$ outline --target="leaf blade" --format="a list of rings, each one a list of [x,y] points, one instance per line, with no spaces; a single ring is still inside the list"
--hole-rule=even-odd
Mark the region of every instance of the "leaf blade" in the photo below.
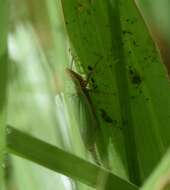
[[[5,139],[6,131],[5,133],[6,117],[6,99],[7,81],[7,67],[8,69],[7,62],[7,56],[8,58],[7,51],[7,37],[8,23],[7,25],[8,20],[8,16],[7,12],[8,8],[8,1],[2,0],[1,0],[0,13],[1,13],[0,20],[1,31],[0,38],[0,176],[1,188],[4,189],[5,189],[4,181],[3,177],[4,179],[4,159],[6,151],[5,149],[6,147]]]
[[[20,156],[34,162],[44,166],[48,168],[73,178],[79,180],[84,183],[93,187],[97,187],[98,180],[100,180],[100,176],[106,176],[107,180],[105,186],[106,190],[109,187],[116,187],[122,189],[126,188],[128,190],[137,190],[138,188],[134,185],[128,182],[123,180],[115,175],[106,170],[101,168],[75,156],[60,149],[56,147],[42,141],[28,135],[13,128],[9,127],[10,132],[7,137],[8,145],[8,150],[12,153]]]

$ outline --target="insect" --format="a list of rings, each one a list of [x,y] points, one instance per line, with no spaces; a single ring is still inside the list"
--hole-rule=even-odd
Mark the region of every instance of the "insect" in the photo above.
[[[89,93],[89,89],[87,87],[88,83],[88,79],[86,80],[80,75],[72,70],[68,68],[66,70],[67,73],[71,78],[75,84],[77,91],[77,93],[81,96],[79,97],[83,97],[83,101],[84,101],[88,111],[88,117],[89,121],[90,121],[85,130],[83,136],[83,140],[84,140],[88,150],[91,152],[96,162],[99,164],[96,151],[95,146],[97,135],[97,133],[100,128],[99,129],[99,124],[95,109]]]

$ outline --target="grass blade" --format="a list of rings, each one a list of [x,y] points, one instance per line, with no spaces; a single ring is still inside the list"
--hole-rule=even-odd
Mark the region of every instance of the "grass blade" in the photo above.
[[[1,4],[0,9],[0,25],[1,29],[0,38],[0,182],[1,187],[0,187],[2,190],[5,189],[4,184],[3,176],[4,176],[3,172],[4,168],[4,164],[5,148],[5,134],[6,136],[5,129],[5,122],[6,116],[5,118],[6,102],[6,97],[7,79],[7,37],[8,27],[7,29],[8,24],[8,20],[7,7],[8,1],[4,0],[1,0],[0,3]]]
[[[110,189],[114,187],[116,189],[137,190],[138,188],[130,183],[125,181],[113,174],[108,171],[90,163],[73,155],[62,150],[56,147],[37,139],[17,130],[13,128],[9,127],[8,130],[9,131],[7,139],[8,143],[8,148],[10,152],[27,159],[41,165],[50,169],[68,176],[72,178],[80,181],[84,183],[93,187],[97,187],[98,183],[103,180],[103,177],[105,177],[104,189]]]

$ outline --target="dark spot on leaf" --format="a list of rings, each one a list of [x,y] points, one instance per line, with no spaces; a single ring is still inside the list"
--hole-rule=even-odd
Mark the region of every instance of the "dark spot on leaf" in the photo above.
[[[132,97],[131,95],[131,99],[135,99],[135,98],[134,94]]]
[[[87,10],[87,13],[89,16],[92,15],[91,11],[89,10]]]
[[[88,42],[88,40],[86,36],[84,36],[83,39],[84,41]]]
[[[133,33],[129,31],[125,30],[123,30],[122,33],[124,34],[128,34],[133,35]]]
[[[125,45],[123,44],[125,43],[121,42],[121,46]]]
[[[139,92],[141,95],[143,91],[140,89]]]
[[[129,70],[130,78],[132,83],[138,86],[139,85],[140,85],[143,79],[142,78],[138,72],[136,70],[129,66]]]
[[[105,122],[109,123],[113,123],[113,120],[112,119],[107,113],[104,109],[100,109],[101,115],[101,116]]]
[[[94,78],[91,78],[92,83],[96,83],[95,82]]]
[[[99,87],[95,84],[93,84],[93,89],[97,89]]]
[[[122,122],[123,126],[127,127],[127,122],[124,118]]]
[[[88,70],[91,71],[94,69],[89,65],[88,66]]]
[[[132,83],[135,84],[140,85],[142,81],[141,77],[138,75],[134,75],[132,78]]]
[[[132,70],[129,66],[129,71],[130,75],[133,75],[134,73],[133,68]]]
[[[133,40],[133,45],[137,47],[138,46],[135,40]]]

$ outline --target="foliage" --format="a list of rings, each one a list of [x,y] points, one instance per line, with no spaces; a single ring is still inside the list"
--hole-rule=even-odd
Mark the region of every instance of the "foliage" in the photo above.
[[[169,98],[170,94],[169,81],[166,70],[155,45],[139,11],[132,0],[97,0],[64,0],[60,2],[53,0],[36,1],[30,0],[21,1],[15,0],[10,7],[12,14],[10,19],[9,48],[11,63],[9,71],[8,108],[8,124],[16,128],[8,128],[7,135],[8,145],[7,150],[15,156],[10,156],[9,167],[10,175],[8,181],[8,188],[20,190],[24,188],[40,190],[54,189],[57,185],[60,189],[78,189],[89,190],[94,188],[101,189],[137,189],[147,180],[141,190],[154,188],[155,180],[162,181],[163,169],[167,162],[166,157],[153,175],[150,175],[169,147],[170,131],[169,127],[170,119],[170,109]],[[0,45],[1,60],[0,76],[1,102],[0,125],[5,126],[4,110],[5,106],[5,89],[7,84],[6,75],[7,66],[6,61],[6,44],[5,40]],[[148,20],[150,7],[145,5],[152,5],[151,1],[138,1],[137,3],[149,27],[156,23],[160,18],[152,16],[155,21]],[[3,29],[0,39],[6,39],[7,29],[5,22],[6,16],[5,4],[3,4],[0,22]],[[1,134],[0,150],[4,150],[5,144],[5,134],[4,127],[1,127]],[[60,174],[56,174],[35,164],[44,166]],[[166,20],[166,14],[162,14],[161,19]],[[168,23],[162,26],[168,31]],[[4,156],[4,152],[0,157],[1,164]],[[167,40],[168,32],[163,32]],[[60,173],[69,176],[64,178]],[[33,162],[21,159],[22,157]],[[36,7],[40,7],[39,12]],[[21,11],[16,12],[16,8]],[[153,6],[157,10],[157,6]]]
[[[4,173],[3,171],[5,167],[4,158],[5,152],[6,154],[5,147],[5,134],[6,116],[6,98],[7,80],[7,39],[7,35],[8,25],[6,24],[8,21],[7,13],[8,1],[1,0],[0,3],[1,1],[0,14],[1,12],[0,21],[1,30],[0,37],[0,176],[1,188],[2,190],[5,189],[4,184]]]

